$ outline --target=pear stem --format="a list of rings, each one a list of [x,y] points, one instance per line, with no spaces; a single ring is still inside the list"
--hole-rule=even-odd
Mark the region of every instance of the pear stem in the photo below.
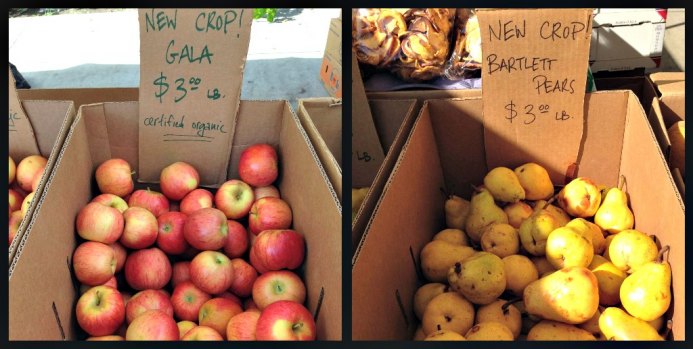
[[[666,339],[670,333],[672,329],[673,325],[673,322],[670,318],[666,323],[666,327],[663,333],[661,334],[662,338]]]
[[[521,297],[518,297],[511,299],[504,303],[501,308],[504,314],[507,314],[509,310],[508,311],[509,306],[522,300],[522,298]]]
[[[546,202],[546,203],[544,207],[548,207],[550,205],[556,200],[558,195],[557,194],[553,196]]]
[[[659,263],[662,263],[663,261],[663,257],[664,253],[665,253],[670,250],[670,246],[668,245],[667,245],[663,247],[659,252],[656,259]]]
[[[481,191],[480,187],[476,186],[472,184],[470,184],[470,185],[475,193],[477,193]]]
[[[620,175],[619,180],[618,189],[622,191],[624,185],[626,180],[624,175]]]
[[[442,329],[440,324],[437,324],[437,330],[439,331],[443,330]]]

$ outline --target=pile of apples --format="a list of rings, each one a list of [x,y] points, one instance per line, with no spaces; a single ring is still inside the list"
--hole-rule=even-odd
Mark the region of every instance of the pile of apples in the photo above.
[[[48,160],[40,155],[30,155],[21,160],[17,165],[10,155],[9,160],[9,226],[9,244],[11,244],[30,205],[41,179]]]
[[[89,340],[314,340],[316,332],[312,315],[304,306],[306,290],[302,279],[293,271],[302,265],[305,254],[305,242],[302,234],[291,229],[292,211],[273,184],[279,175],[277,152],[269,144],[254,144],[243,151],[238,164],[240,179],[231,179],[221,185],[215,193],[199,187],[199,175],[196,169],[184,162],[176,162],[163,169],[160,175],[161,193],[148,189],[134,190],[131,166],[123,159],[111,159],[100,164],[95,173],[96,182],[101,193],[79,211],[76,220],[76,232],[82,240],[74,252],[72,260],[75,277],[82,285],[82,294],[76,304],[76,318],[79,325],[89,336]]]
[[[664,316],[671,303],[671,269],[663,254],[668,248],[659,249],[656,241],[645,233],[633,229],[634,219],[626,194],[618,187],[610,188],[596,185],[590,178],[580,177],[568,183],[555,195],[554,186],[545,168],[535,163],[527,163],[513,170],[505,167],[494,168],[485,175],[483,186],[476,187],[470,202],[452,194],[445,201],[446,229],[436,234],[420,253],[421,270],[428,281],[414,293],[414,311],[421,323],[414,336],[415,340],[663,340],[671,327],[671,320],[664,326]]]

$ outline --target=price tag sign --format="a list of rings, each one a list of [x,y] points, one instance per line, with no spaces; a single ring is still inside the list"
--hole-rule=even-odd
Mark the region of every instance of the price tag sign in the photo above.
[[[17,93],[15,80],[11,70],[8,65],[9,75],[9,115],[8,128],[9,148],[10,154],[14,159],[17,164],[26,156],[40,154],[34,131],[30,121],[25,112]]]
[[[531,161],[539,163],[546,167],[555,183],[562,182],[568,169],[576,162],[583,133],[584,98],[585,94],[592,20],[592,9],[503,9],[499,10],[481,10],[477,13],[481,32],[483,57],[482,86],[483,109],[488,167],[513,166]],[[539,145],[544,148],[537,152]]]
[[[158,182],[161,170],[173,162],[184,161],[194,166],[200,174],[202,185],[216,185],[225,181],[240,99],[244,63],[247,55],[252,17],[252,9],[141,9],[139,13],[140,35],[140,70],[139,109],[139,180],[145,182]]]

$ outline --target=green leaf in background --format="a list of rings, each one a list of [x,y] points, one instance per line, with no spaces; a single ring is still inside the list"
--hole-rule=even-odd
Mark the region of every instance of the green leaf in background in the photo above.
[[[268,22],[273,22],[276,16],[277,9],[275,8],[255,8],[253,11],[253,19],[267,18]]]

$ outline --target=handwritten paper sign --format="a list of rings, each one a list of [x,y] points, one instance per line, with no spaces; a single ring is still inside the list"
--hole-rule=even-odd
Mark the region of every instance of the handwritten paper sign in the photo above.
[[[158,182],[161,170],[173,162],[184,161],[194,166],[200,174],[202,185],[217,185],[225,181],[240,96],[244,64],[247,56],[252,17],[252,9],[144,9],[139,11],[140,35],[140,54],[141,58],[139,100],[140,115],[139,136],[139,180],[145,182]]]
[[[483,111],[487,149],[487,165],[491,168],[498,166],[510,166],[508,159],[518,164],[533,161],[544,165],[555,182],[562,182],[567,171],[576,161],[583,132],[584,99],[592,19],[592,9],[504,9],[500,10],[482,10],[477,13],[481,30],[483,59],[482,84]],[[546,148],[537,151],[539,145]]]
[[[8,129],[9,147],[10,155],[14,157],[16,164],[25,157],[31,155],[36,155],[40,153],[33,128],[20,101],[17,93],[15,80],[11,70],[8,65],[9,75],[9,116]]]
[[[352,51],[352,140],[352,185],[355,187],[363,187],[371,185],[384,159],[384,153],[380,142],[378,136],[365,92],[356,57]]]

